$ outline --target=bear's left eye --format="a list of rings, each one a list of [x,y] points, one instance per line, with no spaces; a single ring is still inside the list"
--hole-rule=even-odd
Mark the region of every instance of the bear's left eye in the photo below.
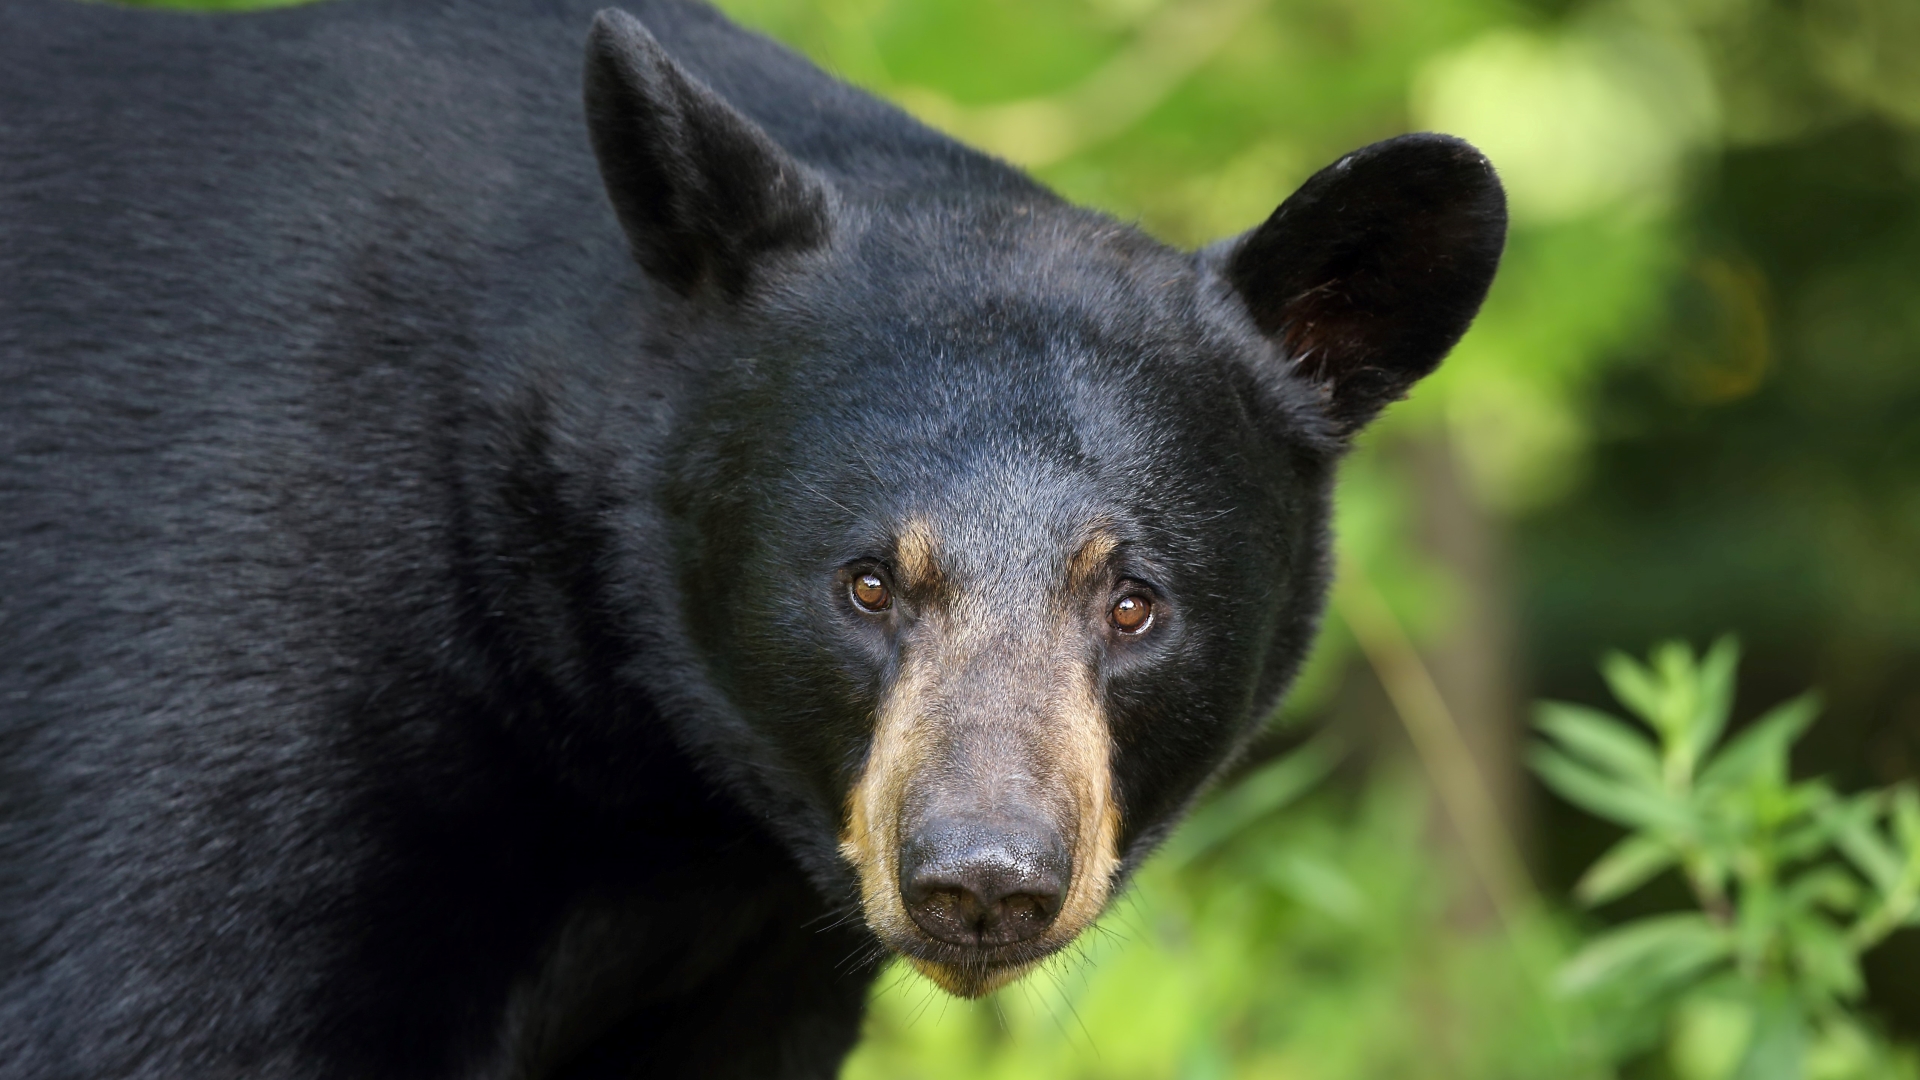
[[[1153,616],[1151,599],[1141,593],[1129,593],[1116,600],[1110,611],[1110,620],[1115,628],[1124,634],[1135,635],[1142,633],[1151,625]]]
[[[891,602],[890,591],[882,578],[874,572],[865,572],[854,576],[850,586],[850,594],[856,605],[863,610],[876,613],[887,609]]]

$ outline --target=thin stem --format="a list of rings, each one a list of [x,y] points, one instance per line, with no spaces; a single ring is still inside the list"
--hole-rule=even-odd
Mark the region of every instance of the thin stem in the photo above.
[[[1489,897],[1519,967],[1542,999],[1550,996],[1550,974],[1556,962],[1537,938],[1527,933],[1526,916],[1541,909],[1540,898],[1519,856],[1517,845],[1502,821],[1466,739],[1422,657],[1374,583],[1357,564],[1343,559],[1334,604],[1388,695],[1443,808],[1461,838],[1470,867]],[[1564,1047],[1574,1044],[1560,1008],[1549,1006],[1545,1011],[1554,1038]],[[1606,1069],[1595,1076],[1612,1076]]]
[[[1468,861],[1509,933],[1518,941],[1522,914],[1535,905],[1536,893],[1487,788],[1467,742],[1431,674],[1397,617],[1363,570],[1350,562],[1343,564],[1334,603],[1386,691],[1447,814],[1460,835]]]
[[[1704,874],[1700,867],[1700,857],[1690,852],[1683,856],[1686,862],[1686,877],[1690,888],[1702,909],[1716,926],[1725,927],[1732,925],[1735,915],[1735,909],[1728,894]]]

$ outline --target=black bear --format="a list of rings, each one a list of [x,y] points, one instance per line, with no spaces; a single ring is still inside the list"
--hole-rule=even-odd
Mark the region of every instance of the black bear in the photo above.
[[[876,961],[897,952],[955,994],[983,994],[1071,942],[1276,702],[1309,644],[1328,583],[1328,485],[1351,434],[1441,360],[1483,300],[1504,242],[1504,197],[1489,164],[1459,140],[1418,134],[1364,148],[1322,171],[1246,236],[1186,254],[1060,198],[690,0],[639,0],[633,16],[564,0],[345,0],[242,17],[146,13],[60,0],[10,0],[0,17],[0,1077],[49,1078],[829,1077],[852,1045]]]

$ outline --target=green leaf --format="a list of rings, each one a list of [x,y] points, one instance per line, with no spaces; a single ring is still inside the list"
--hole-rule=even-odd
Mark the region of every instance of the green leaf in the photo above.
[[[1883,838],[1878,824],[1881,801],[1876,793],[1862,794],[1822,813],[1833,824],[1835,845],[1883,896],[1895,892],[1901,885],[1905,869],[1905,859]]]
[[[1914,1074],[1911,1061],[1906,1054],[1893,1050],[1884,1037],[1843,1012],[1831,1012],[1821,1017],[1813,1039],[1808,1047],[1806,1076],[1811,1080],[1912,1080]]]
[[[1757,1015],[1752,1040],[1730,1080],[1802,1080],[1807,1041],[1807,1022],[1804,1013],[1788,991],[1780,988],[1771,990],[1763,1001]]]
[[[1293,751],[1262,765],[1221,790],[1193,814],[1162,851],[1161,862],[1178,866],[1210,851],[1250,825],[1296,801],[1332,772],[1347,752],[1344,743],[1332,733],[1323,733]]]
[[[1920,793],[1910,784],[1902,784],[1892,791],[1893,825],[1901,846],[1907,851],[1909,862],[1920,859]]]
[[[1536,708],[1536,725],[1559,742],[1565,750],[1589,764],[1605,769],[1623,778],[1641,781],[1651,787],[1658,787],[1661,779],[1658,751],[1647,738],[1617,719],[1599,711],[1568,703],[1540,702]]]
[[[1629,986],[1642,996],[1657,993],[1729,958],[1734,948],[1729,933],[1711,924],[1704,915],[1689,912],[1651,917],[1634,921],[1595,937],[1560,969],[1555,980],[1562,993],[1584,994],[1611,984]]]
[[[1856,1000],[1865,989],[1856,952],[1844,933],[1816,913],[1792,919],[1788,924],[1788,946],[1796,968],[1811,986],[1841,1000]]]
[[[1644,835],[1629,835],[1613,847],[1590,867],[1575,886],[1575,894],[1582,903],[1592,906],[1604,904],[1629,892],[1678,862],[1678,854],[1672,845]]]
[[[1789,748],[1804,732],[1818,714],[1821,704],[1817,693],[1808,692],[1776,707],[1730,741],[1700,773],[1701,788],[1746,786],[1757,780],[1770,778],[1783,784],[1786,779]]]
[[[1782,906],[1791,918],[1818,909],[1846,913],[1856,912],[1860,904],[1863,887],[1855,877],[1835,865],[1823,865],[1811,869],[1792,880],[1782,891]]]
[[[1738,639],[1731,634],[1717,639],[1698,667],[1694,720],[1689,731],[1689,745],[1693,762],[1702,761],[1723,733],[1731,713],[1740,648]]]
[[[1795,809],[1793,820],[1785,826],[1774,847],[1781,863],[1792,863],[1814,858],[1832,848],[1838,817],[1827,811],[1839,805],[1840,799],[1824,781],[1814,779],[1795,786],[1791,794]]]
[[[1340,866],[1314,855],[1299,851],[1284,851],[1267,865],[1267,877],[1293,899],[1317,910],[1348,926],[1360,926],[1372,907],[1364,890]]]
[[[1650,665],[1662,693],[1660,723],[1669,736],[1667,741],[1672,746],[1685,748],[1690,745],[1689,735],[1697,714],[1698,681],[1696,664],[1691,647],[1685,641],[1661,642],[1650,655]]]
[[[1598,816],[1630,827],[1688,830],[1692,823],[1684,808],[1662,793],[1621,781],[1581,764],[1549,746],[1536,744],[1528,755],[1531,766],[1547,785],[1567,800]]]
[[[1611,691],[1619,701],[1664,737],[1671,737],[1664,720],[1666,695],[1651,670],[1626,654],[1612,651],[1601,660],[1600,670]]]
[[[1725,1080],[1738,1064],[1751,1040],[1754,1022],[1753,1005],[1745,997],[1723,993],[1692,993],[1670,1012],[1668,1060],[1677,1080]]]

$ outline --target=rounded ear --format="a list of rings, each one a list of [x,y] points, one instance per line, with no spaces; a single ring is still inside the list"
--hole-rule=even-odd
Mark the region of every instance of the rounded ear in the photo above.
[[[829,233],[826,189],[822,180],[790,156],[759,127],[673,61],[637,18],[608,8],[597,14],[587,43],[584,94],[589,132],[606,188],[636,258],[646,271],[685,296],[710,283],[735,299],[744,292],[756,261],[776,252],[800,252],[824,244]]]
[[[1354,432],[1434,368],[1465,332],[1487,293],[1503,250],[1507,221],[1504,192],[1490,163],[1466,142],[1441,134],[1413,134],[1369,145],[1315,174],[1258,228],[1202,253],[1242,299],[1261,332],[1278,343],[1283,360],[1294,373],[1325,388],[1328,414],[1342,434]]]

